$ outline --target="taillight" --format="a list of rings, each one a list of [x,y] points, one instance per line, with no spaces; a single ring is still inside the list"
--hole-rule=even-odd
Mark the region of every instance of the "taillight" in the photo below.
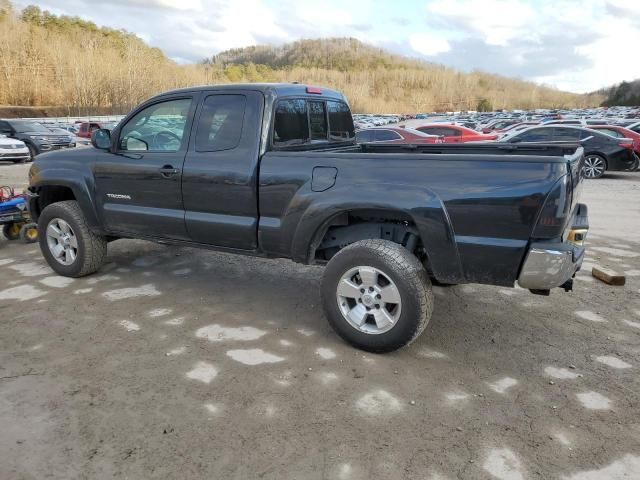
[[[557,238],[561,236],[568,221],[570,215],[571,203],[571,180],[569,175],[563,175],[553,186],[545,201],[537,221],[533,234],[533,238]]]
[[[320,88],[316,87],[306,87],[306,93],[313,94],[322,94],[322,90]]]
[[[634,141],[630,139],[623,139],[619,144],[619,146],[632,150],[634,149]]]

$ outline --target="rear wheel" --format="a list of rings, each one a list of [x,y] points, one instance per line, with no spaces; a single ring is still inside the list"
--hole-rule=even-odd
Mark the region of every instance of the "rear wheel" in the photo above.
[[[14,222],[3,225],[3,233],[5,237],[9,240],[15,240],[19,238],[20,232],[22,225],[21,223],[16,223]]]
[[[37,225],[36,223],[29,223],[22,226],[19,233],[20,238],[23,242],[28,244],[36,242],[38,238]]]
[[[606,160],[602,156],[595,154],[588,154],[585,159],[584,168],[586,178],[596,179],[602,177],[606,171],[607,167]]]
[[[105,238],[92,232],[88,227],[85,221],[84,216],[76,201],[64,201],[49,205],[42,212],[38,220],[38,236],[41,250],[50,267],[58,274],[70,277],[81,277],[92,273],[98,270],[102,264],[107,252],[107,242]]]
[[[342,338],[358,348],[373,352],[386,352],[395,350],[412,342],[425,328],[432,314],[433,300],[430,281],[420,261],[401,245],[385,240],[362,240],[346,247],[333,256],[326,268],[322,282],[322,296],[324,308],[331,325]]]

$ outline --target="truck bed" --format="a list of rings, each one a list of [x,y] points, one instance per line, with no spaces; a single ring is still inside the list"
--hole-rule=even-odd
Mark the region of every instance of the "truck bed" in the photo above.
[[[301,152],[291,151],[268,151],[261,159],[259,193],[260,204],[259,241],[262,248],[277,255],[291,256],[298,261],[310,262],[308,244],[314,232],[305,230],[303,226],[329,222],[335,212],[349,210],[403,211],[430,245],[432,267],[437,278],[452,283],[470,282],[513,285],[533,234],[537,220],[548,194],[559,179],[570,173],[568,196],[572,195],[571,210],[575,206],[578,196],[574,189],[580,182],[580,167],[583,151],[575,144],[557,145],[493,144],[432,145],[417,146],[369,144]]]

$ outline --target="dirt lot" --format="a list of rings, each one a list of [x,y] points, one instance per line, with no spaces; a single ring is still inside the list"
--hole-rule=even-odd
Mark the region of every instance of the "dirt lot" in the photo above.
[[[544,479],[599,480],[640,479],[640,174],[624,173],[587,183],[583,199],[589,204],[592,226],[586,272],[579,274],[574,293],[553,292],[550,297],[534,296],[523,290],[470,285],[436,290],[436,311],[424,335],[409,348],[387,355],[364,354],[344,344],[329,328],[317,297],[322,268],[125,240],[110,243],[108,263],[97,275],[75,280],[54,276],[35,247],[0,240],[0,479],[206,478],[211,479]],[[589,276],[593,262],[627,272],[627,286],[610,288]],[[25,166],[0,165],[0,183],[24,183]]]

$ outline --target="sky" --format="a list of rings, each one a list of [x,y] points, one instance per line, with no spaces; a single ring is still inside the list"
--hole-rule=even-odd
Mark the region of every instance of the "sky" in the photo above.
[[[352,37],[394,53],[442,64],[465,71],[480,70],[533,81],[563,90],[584,93],[627,80],[640,79],[640,62],[637,57],[640,44],[640,0],[315,0],[49,0],[37,1],[13,0],[18,7],[35,4],[56,14],[76,15],[100,25],[125,29],[136,34],[150,45],[161,48],[167,56],[181,63],[195,62],[227,49],[260,44],[277,45],[303,38]]]

